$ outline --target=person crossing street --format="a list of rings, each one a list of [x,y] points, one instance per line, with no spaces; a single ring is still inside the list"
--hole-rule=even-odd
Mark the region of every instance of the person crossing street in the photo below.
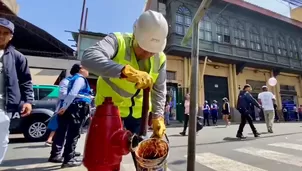
[[[257,106],[256,107],[260,109],[261,109],[261,107],[259,103],[254,99],[250,93],[252,91],[252,87],[248,84],[246,84],[243,89],[244,90],[241,90],[238,96],[237,106],[237,110],[240,112],[241,116],[241,122],[238,129],[236,137],[241,139],[244,138],[245,138],[242,133],[245,126],[246,122],[248,122],[250,126],[255,137],[259,137],[260,134],[257,131],[253,123],[253,121],[251,115],[251,107]],[[250,105],[251,104],[253,105]]]
[[[168,32],[168,25],[164,16],[156,11],[148,10],[139,17],[134,24],[133,34],[127,33],[111,33],[104,38],[95,45],[85,50],[83,54],[81,64],[91,72],[99,76],[97,83],[97,88],[95,100],[96,106],[100,105],[104,101],[104,97],[112,97],[114,104],[119,107],[121,117],[124,123],[125,128],[138,135],[141,121],[143,94],[142,89],[151,88],[152,122],[153,132],[154,137],[158,138],[162,138],[166,130],[164,118],[166,95],[166,56],[163,52],[166,45],[166,39]]]

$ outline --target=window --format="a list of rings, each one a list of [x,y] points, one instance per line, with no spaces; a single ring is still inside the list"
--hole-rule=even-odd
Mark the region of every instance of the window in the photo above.
[[[39,91],[39,100],[44,100],[48,99],[48,96],[52,93],[53,89],[49,88],[40,88]]]
[[[275,53],[274,48],[273,40],[273,36],[271,35],[269,31],[265,31],[264,34],[264,51],[270,53]]]
[[[174,71],[166,71],[167,76],[167,80],[176,80],[176,72]]]
[[[210,20],[210,18],[206,15],[200,22],[200,39],[206,40],[208,41],[212,41],[212,26]]]
[[[191,11],[190,13],[189,9],[183,6],[180,6],[177,11],[176,14],[176,24],[175,29],[176,33],[183,35],[187,32],[192,20]]]
[[[299,59],[298,51],[296,43],[291,37],[289,40],[289,57],[296,59]]]
[[[261,47],[260,34],[258,30],[259,29],[257,29],[254,27],[253,26],[250,30],[250,44],[252,49],[255,50],[261,50]]]
[[[277,54],[284,56],[288,55],[287,54],[286,44],[285,40],[283,36],[279,35],[277,41]]]
[[[217,20],[217,26],[216,30],[217,34],[217,41],[220,43],[230,43],[230,36],[229,25],[227,20],[221,17]]]
[[[239,47],[246,47],[246,43],[245,32],[244,27],[242,23],[238,21],[235,25],[234,32],[234,44]]]

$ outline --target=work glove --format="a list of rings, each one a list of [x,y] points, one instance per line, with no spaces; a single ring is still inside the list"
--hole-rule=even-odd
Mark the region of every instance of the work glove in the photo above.
[[[157,117],[159,118],[154,118],[152,119],[153,135],[152,137],[161,139],[164,135],[166,132],[166,128],[165,124],[164,119],[163,117]]]
[[[129,65],[126,65],[122,70],[122,78],[124,78],[128,81],[136,84],[135,88],[140,89],[152,88],[153,82],[152,78],[147,72],[141,71],[135,69]]]

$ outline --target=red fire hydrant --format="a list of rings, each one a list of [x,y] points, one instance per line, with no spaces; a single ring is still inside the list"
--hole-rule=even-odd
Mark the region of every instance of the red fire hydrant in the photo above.
[[[102,105],[97,106],[96,110],[94,115],[87,135],[85,147],[83,163],[86,168],[90,171],[120,171],[120,164],[122,160],[122,155],[127,155],[130,151],[132,145],[138,143],[133,141],[139,141],[135,139],[138,137],[130,132],[131,131],[124,130],[119,111],[117,107],[113,103],[111,97],[106,97]]]

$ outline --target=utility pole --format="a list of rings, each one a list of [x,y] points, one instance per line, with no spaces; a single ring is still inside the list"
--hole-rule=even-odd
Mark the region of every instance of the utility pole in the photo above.
[[[191,57],[192,64],[191,77],[190,100],[190,110],[189,131],[188,143],[187,158],[187,171],[195,171],[196,138],[196,126],[198,110],[199,85],[199,23],[203,17],[206,11],[210,5],[212,1],[213,0],[203,0],[200,5],[194,17],[191,25],[190,26],[188,31],[184,37],[181,43],[184,46],[186,46],[191,38],[192,38]]]

